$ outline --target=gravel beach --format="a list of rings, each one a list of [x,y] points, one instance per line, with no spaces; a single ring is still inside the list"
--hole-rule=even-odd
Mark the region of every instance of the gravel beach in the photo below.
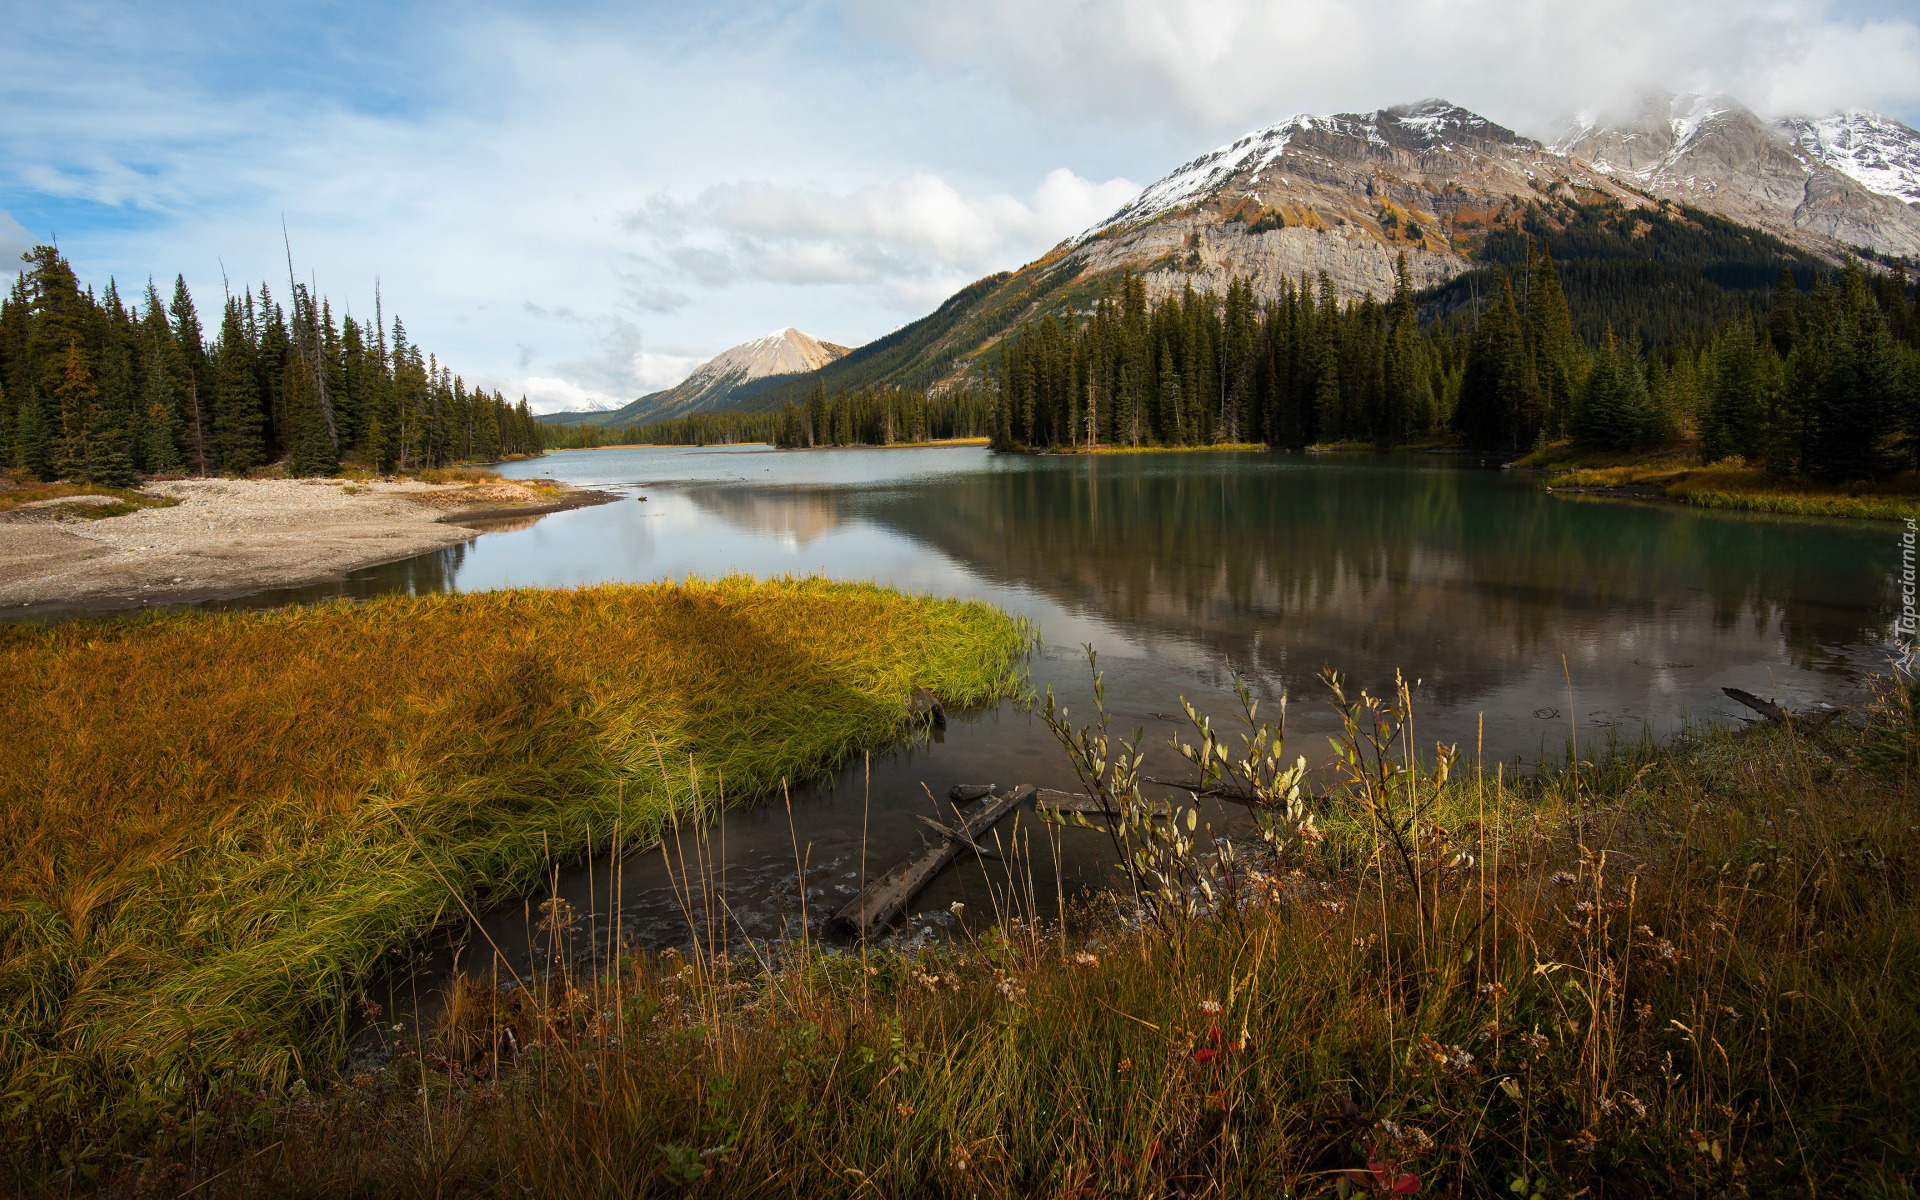
[[[97,500],[84,497],[36,502],[0,514],[0,606],[13,609],[73,605],[107,609],[206,599],[333,580],[353,570],[470,540],[480,532],[456,522],[551,512],[611,500],[612,496],[551,483],[506,481],[474,485],[389,481],[192,479],[149,484],[143,492],[180,503],[95,520],[78,515],[79,507]]]

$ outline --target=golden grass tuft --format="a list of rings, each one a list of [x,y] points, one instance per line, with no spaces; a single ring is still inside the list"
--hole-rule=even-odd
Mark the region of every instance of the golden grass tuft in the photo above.
[[[1920,515],[1920,475],[1906,474],[1869,482],[1826,484],[1807,479],[1777,479],[1737,459],[1702,465],[1690,442],[1628,451],[1577,451],[1564,444],[1520,458],[1520,465],[1549,471],[1548,486],[1585,488],[1635,486],[1662,489],[1668,498],[1704,508],[1802,515],[1903,521]]]
[[[345,993],[387,950],[484,899],[530,887],[547,861],[610,843],[645,844],[667,818],[813,774],[906,732],[909,689],[922,684],[957,706],[1005,694],[1028,631],[991,608],[818,579],[735,579],[403,598],[251,614],[187,614],[109,623],[0,628],[0,725],[9,731],[0,780],[0,1128],[15,1151],[84,1144],[98,1129],[133,1129],[189,1099],[323,1075],[337,1059],[346,1022]]]

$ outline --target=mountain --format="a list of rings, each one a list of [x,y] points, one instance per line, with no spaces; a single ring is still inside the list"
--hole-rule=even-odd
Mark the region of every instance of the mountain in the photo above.
[[[1018,270],[978,280],[928,315],[813,372],[748,380],[731,391],[736,408],[762,412],[811,392],[878,384],[937,389],[983,385],[999,337],[1028,320],[1086,313],[1125,271],[1139,275],[1151,297],[1192,289],[1224,294],[1229,280],[1245,277],[1261,300],[1323,274],[1343,300],[1390,295],[1401,255],[1428,311],[1482,301],[1532,244],[1550,249],[1561,269],[1575,326],[1592,341],[1609,329],[1650,341],[1702,330],[1763,304],[1783,267],[1803,285],[1860,247],[1887,256],[1920,256],[1920,172],[1920,134],[1888,118],[1861,112],[1771,124],[1728,97],[1658,96],[1612,119],[1580,121],[1548,145],[1439,98],[1363,114],[1299,115],[1255,131],[1181,165],[1104,220]]]
[[[1549,146],[1441,99],[1363,114],[1299,115],[1258,130],[1181,165],[1107,218],[1014,273],[978,281],[929,317],[889,335],[884,355],[859,351],[817,373],[765,382],[742,395],[744,408],[765,409],[812,389],[885,382],[914,387],[978,385],[1000,333],[1029,319],[1088,310],[1122,272],[1138,273],[1151,296],[1192,288],[1224,293],[1231,278],[1247,278],[1260,298],[1274,297],[1286,283],[1325,275],[1341,298],[1387,297],[1402,254],[1414,286],[1442,306],[1467,302],[1497,284],[1487,271],[1524,257],[1527,237],[1550,248],[1565,270],[1575,322],[1596,336],[1607,327],[1652,338],[1715,321],[1763,299],[1782,266],[1804,281],[1860,244],[1893,254],[1920,253],[1920,211],[1873,191],[1731,101],[1661,98],[1614,123],[1586,122]],[[1898,140],[1876,125],[1879,147]],[[1636,308],[1633,297],[1659,298]]]
[[[542,417],[544,423],[577,423],[619,427],[669,419],[729,407],[748,388],[759,381],[816,371],[849,353],[845,347],[821,341],[790,327],[730,348],[699,366],[682,382],[670,388],[653,392],[617,409],[588,412],[553,413]]]
[[[1867,110],[1851,109],[1819,119],[1786,118],[1775,124],[1801,151],[1849,177],[1868,190],[1913,205],[1920,205],[1920,133],[1896,120]]]
[[[1901,173],[1893,166],[1870,167],[1880,150],[1903,148],[1910,168],[1917,148],[1913,131],[1880,117],[1872,127],[1841,117],[1774,126],[1728,96],[1664,95],[1649,98],[1616,119],[1579,121],[1553,143],[1555,151],[1661,199],[1687,204],[1767,231],[1831,259],[1859,247],[1894,256],[1920,257],[1920,210],[1878,188]],[[1859,147],[1861,158],[1851,157],[1852,135],[1870,133],[1875,145]],[[1822,147],[1820,133],[1830,129],[1836,139]],[[1871,174],[1877,186],[1869,188],[1861,175]]]

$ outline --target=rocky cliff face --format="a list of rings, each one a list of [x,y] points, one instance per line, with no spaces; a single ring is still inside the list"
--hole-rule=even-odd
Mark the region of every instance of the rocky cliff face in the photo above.
[[[1854,180],[1868,190],[1913,205],[1920,205],[1920,132],[1886,116],[1857,108],[1819,119],[1785,118],[1775,125],[1801,151]]]
[[[1325,271],[1343,296],[1389,293],[1397,257],[1404,252],[1416,287],[1437,284],[1467,269],[1478,241],[1529,203],[1559,199],[1612,200],[1633,209],[1673,200],[1761,229],[1830,260],[1863,246],[1886,254],[1920,256],[1920,208],[1904,202],[1905,189],[1920,197],[1920,134],[1871,113],[1775,127],[1726,97],[1660,97],[1617,120],[1582,123],[1548,146],[1440,99],[1366,114],[1301,115],[1253,133],[1178,168],[1105,221],[1064,244],[1050,259],[1095,275],[1129,267],[1145,274],[1150,293],[1192,286],[1223,290],[1229,277],[1243,274],[1269,295],[1283,278]]]
[[[1861,246],[1892,255],[1920,256],[1920,212],[1897,196],[1870,189],[1855,174],[1873,175],[1863,164],[1876,160],[1871,148],[1861,144],[1860,127],[1824,121],[1769,123],[1727,96],[1661,96],[1618,118],[1578,123],[1554,143],[1554,150],[1661,198],[1682,202],[1767,231],[1830,259]],[[1882,166],[1881,173],[1891,180],[1896,174]],[[1861,164],[1853,164],[1853,152],[1861,151]]]
[[[1230,276],[1250,276],[1258,290],[1271,294],[1281,278],[1326,272],[1344,297],[1391,292],[1396,259],[1404,252],[1416,287],[1439,283],[1470,267],[1469,251],[1502,217],[1543,196],[1587,193],[1639,207],[1649,201],[1608,176],[1448,102],[1437,100],[1365,114],[1298,116],[1254,133],[1182,166],[1105,221],[1062,246],[1066,260],[1096,274],[1128,267],[1144,273],[1151,293],[1193,286],[1223,290]]]

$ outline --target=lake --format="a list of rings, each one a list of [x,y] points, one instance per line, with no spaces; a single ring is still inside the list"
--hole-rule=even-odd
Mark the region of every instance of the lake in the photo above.
[[[1742,717],[1720,689],[1738,686],[1798,708],[1860,700],[1866,676],[1884,667],[1902,533],[1898,525],[1709,512],[1673,505],[1545,494],[1535,479],[1455,455],[1346,456],[1215,452],[1053,457],[994,455],[981,446],[780,451],[759,447],[566,451],[501,469],[620,492],[618,503],[496,525],[469,544],[360,572],[342,584],[249,597],[247,605],[379,592],[565,585],[725,574],[818,573],[985,601],[1032,618],[1041,637],[1030,666],[1034,688],[1055,690],[1079,717],[1092,715],[1084,643],[1097,648],[1118,728],[1143,728],[1161,774],[1179,773],[1166,745],[1183,697],[1221,721],[1235,715],[1231,674],[1241,672],[1268,710],[1287,696],[1289,746],[1321,762],[1334,722],[1316,675],[1331,666],[1360,688],[1391,690],[1397,669],[1415,681],[1418,743],[1449,742],[1490,764],[1560,760],[1575,729],[1589,755],[1610,737],[1671,736],[1688,724]],[[797,928],[803,867],[810,924],[818,925],[867,875],[878,876],[924,841],[919,822],[955,782],[1074,786],[1070,768],[1036,716],[1013,704],[954,715],[943,736],[863,762],[791,797],[737,811],[710,834],[717,892],[747,934],[770,937]],[[617,874],[624,929],[643,943],[684,941],[688,919],[660,851],[635,857]],[[976,866],[949,872],[921,895],[922,926],[938,927],[956,900],[981,910],[993,901]],[[1069,830],[1057,848],[1067,887],[1105,879],[1105,836]],[[562,874],[559,887],[581,911],[607,913],[615,887],[603,863]],[[999,832],[1031,848],[1040,892],[1054,888],[1049,831],[1028,818]],[[526,954],[528,907],[486,917],[487,931],[517,956]],[[1222,826],[1244,818],[1210,809]]]

